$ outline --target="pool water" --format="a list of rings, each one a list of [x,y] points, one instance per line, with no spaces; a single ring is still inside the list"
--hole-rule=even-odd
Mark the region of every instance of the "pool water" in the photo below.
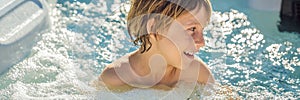
[[[30,55],[22,61],[12,67],[0,76],[0,99],[59,99],[64,98],[75,99],[110,99],[115,95],[104,91],[100,91],[91,85],[92,81],[96,79],[106,65],[118,58],[129,52],[137,49],[129,40],[126,30],[126,23],[125,18],[129,8],[128,1],[120,0],[97,0],[67,1],[59,0],[57,4],[50,4],[50,17],[52,22],[50,31],[41,34],[42,38],[32,50]],[[286,33],[277,31],[276,22],[279,21],[279,13],[275,11],[261,11],[250,8],[245,1],[237,0],[224,1],[216,0],[211,0],[215,11],[212,16],[211,22],[207,28],[205,34],[206,46],[197,55],[205,61],[209,66],[217,82],[230,87],[243,99],[248,99],[252,98],[261,99],[300,99],[300,92],[300,33]],[[119,98],[128,99],[138,99],[148,95],[147,99],[159,98],[160,93],[149,94],[150,90],[137,90],[118,95]]]

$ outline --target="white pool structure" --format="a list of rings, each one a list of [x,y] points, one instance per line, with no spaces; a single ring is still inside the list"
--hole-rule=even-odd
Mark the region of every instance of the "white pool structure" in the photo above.
[[[32,48],[37,41],[39,36],[38,34],[48,29],[49,30],[50,21],[49,20],[48,11],[44,1],[42,0],[1,0],[0,9],[0,50],[1,50],[0,55],[1,55],[0,60],[0,73],[1,73],[18,62],[26,57],[30,52]]]

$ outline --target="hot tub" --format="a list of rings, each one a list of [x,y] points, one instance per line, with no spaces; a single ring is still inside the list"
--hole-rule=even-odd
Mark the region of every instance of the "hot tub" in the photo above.
[[[32,47],[35,43],[38,38],[40,32],[44,31],[49,28],[49,22],[47,6],[46,8],[43,0],[1,0],[0,7],[0,73],[1,73],[8,69],[8,68],[24,58],[29,54]]]

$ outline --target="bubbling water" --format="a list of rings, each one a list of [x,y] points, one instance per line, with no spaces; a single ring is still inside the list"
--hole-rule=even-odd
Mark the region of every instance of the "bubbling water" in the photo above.
[[[294,75],[288,73],[294,73],[295,71],[300,65],[298,48],[294,46],[292,42],[296,43],[300,40],[292,41],[285,41],[281,43],[271,43],[267,44],[268,41],[260,31],[252,26],[246,15],[236,10],[232,10],[229,12],[214,12],[211,19],[210,25],[208,25],[205,40],[206,38],[206,47],[202,49],[204,52],[198,54],[207,61],[216,79],[220,81],[221,84],[226,84],[232,86],[242,96],[246,98],[263,98],[267,99],[284,98],[290,98],[292,99],[299,98],[299,84],[299,75],[294,76]]]
[[[9,71],[0,76],[0,99],[93,99],[116,99],[120,98],[125,99],[156,99],[168,93],[165,91],[136,89],[125,93],[113,94],[104,87],[97,89],[91,85],[91,81],[96,79],[105,66],[113,61],[129,52],[137,49],[130,41],[126,31],[126,22],[125,18],[129,8],[129,2],[121,3],[121,1],[116,0],[110,5],[105,0],[98,0],[87,4],[79,2],[66,2],[62,4],[51,5],[50,15],[52,23],[52,27],[50,31],[41,34],[42,38],[32,50],[30,56],[12,67]],[[243,96],[239,98],[264,98],[268,99],[281,98],[286,98],[295,99],[300,98],[299,92],[300,76],[289,74],[295,72],[300,64],[299,58],[300,48],[292,45],[296,43],[288,41],[281,43],[276,43],[268,44],[264,36],[258,29],[254,28],[248,20],[246,15],[236,10],[233,10],[223,13],[215,11],[213,14],[205,36],[207,46],[203,48],[201,52],[197,54],[208,64],[218,82],[223,85],[227,85],[233,92],[226,95],[221,95],[217,93],[210,93],[205,97],[201,97],[197,91],[189,99],[218,98],[226,98]],[[229,91],[221,87],[214,88],[220,92]],[[183,91],[185,85],[178,85]],[[112,9],[116,9],[112,13]]]

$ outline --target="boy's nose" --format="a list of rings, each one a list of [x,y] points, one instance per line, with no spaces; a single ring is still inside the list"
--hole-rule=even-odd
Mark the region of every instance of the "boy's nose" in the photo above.
[[[198,51],[201,47],[205,46],[205,44],[202,32],[197,33],[194,37],[195,45],[195,46]]]
[[[196,48],[198,51],[201,47],[205,46],[205,43],[204,42],[200,43],[195,43]]]

